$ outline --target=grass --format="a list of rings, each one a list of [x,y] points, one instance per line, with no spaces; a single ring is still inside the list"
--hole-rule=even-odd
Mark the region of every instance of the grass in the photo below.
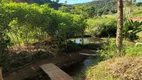
[[[112,33],[115,32],[116,32],[116,16],[114,15],[104,15],[100,17],[95,17],[87,20],[87,24],[88,24],[86,32],[87,30],[89,34],[95,37],[96,36],[108,36],[108,33],[109,35],[111,31],[112,32],[111,35],[116,35]]]
[[[137,10],[131,13],[133,14],[130,15],[137,17],[141,17],[142,15],[142,10]]]
[[[123,49],[124,49],[123,54],[121,57],[112,57],[114,56],[116,52],[115,49],[116,51],[115,42],[115,38],[110,38],[110,42],[109,43],[104,45],[103,49],[98,51],[99,53],[100,51],[100,56],[104,59],[102,59],[98,61],[94,60],[94,61],[98,62],[92,65],[93,66],[88,66],[88,68],[87,69],[76,76],[75,77],[74,79],[77,80],[142,80],[142,74],[140,74],[140,71],[142,71],[142,46],[135,46],[135,43],[133,42],[127,41],[129,40],[124,40],[123,43],[125,45]],[[106,41],[106,38],[103,38],[104,41]],[[141,40],[142,38],[138,39]],[[103,60],[105,61],[102,61]]]
[[[137,32],[137,36],[139,36],[139,40],[142,41],[142,31],[138,33]]]
[[[124,55],[129,56],[142,56],[142,46],[127,46],[125,52],[126,54]]]
[[[120,58],[114,58],[101,62],[97,65],[90,67],[88,69],[85,74],[86,74],[86,79],[84,80],[135,80],[133,79],[138,80],[142,80],[142,74],[140,74],[140,71],[142,71],[142,57],[122,57]]]

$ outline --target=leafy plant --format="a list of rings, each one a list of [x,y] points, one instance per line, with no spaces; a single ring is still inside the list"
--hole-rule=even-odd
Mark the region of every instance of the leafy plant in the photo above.
[[[116,46],[115,41],[108,41],[106,42],[105,42],[102,48],[102,49],[97,51],[100,55],[102,57],[105,59],[108,59],[114,57],[116,53]]]
[[[124,37],[129,39],[129,40],[133,41],[138,38],[136,34],[142,31],[142,22],[133,21],[131,20],[127,20],[124,25],[125,26],[124,29]]]

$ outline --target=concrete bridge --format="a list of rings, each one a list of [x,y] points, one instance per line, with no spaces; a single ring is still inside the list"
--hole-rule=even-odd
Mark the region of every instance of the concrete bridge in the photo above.
[[[41,69],[48,75],[51,80],[73,80],[73,78],[63,71],[58,67],[55,65],[51,63],[47,64],[45,64],[40,66]]]

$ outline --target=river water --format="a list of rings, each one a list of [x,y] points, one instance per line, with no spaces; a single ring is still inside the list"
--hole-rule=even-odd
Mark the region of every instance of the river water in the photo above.
[[[101,43],[99,42],[102,41],[100,38],[94,38],[91,37],[87,38],[83,38],[84,45],[85,44],[97,43]],[[78,44],[82,44],[82,38],[70,38],[72,39],[68,39]]]
[[[63,69],[63,71],[64,71],[70,75],[70,76],[74,77],[79,73],[83,71],[89,66],[93,64],[94,60],[92,57],[91,58],[87,58],[81,62],[74,64],[68,67]]]

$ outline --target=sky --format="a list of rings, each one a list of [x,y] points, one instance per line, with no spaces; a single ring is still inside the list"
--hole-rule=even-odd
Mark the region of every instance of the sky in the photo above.
[[[137,2],[142,2],[142,0],[137,0]]]
[[[93,0],[67,0],[67,4],[71,4],[80,3],[89,2]],[[64,3],[66,1],[64,0],[60,0],[60,3]]]
[[[92,1],[94,0],[67,0],[67,4],[72,4],[79,3],[83,3]],[[64,3],[66,1],[64,0],[60,0],[60,3]],[[142,0],[137,0],[137,2],[142,2]]]

